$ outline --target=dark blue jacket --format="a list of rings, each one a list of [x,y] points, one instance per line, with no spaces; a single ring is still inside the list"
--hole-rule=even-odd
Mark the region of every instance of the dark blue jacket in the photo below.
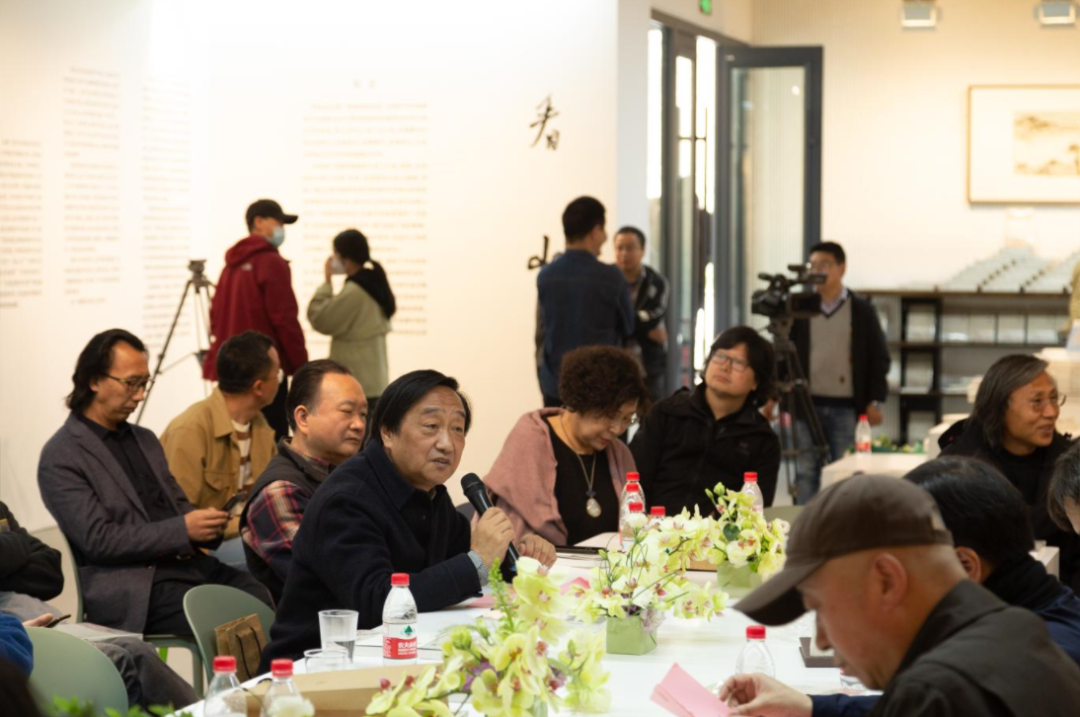
[[[635,325],[634,314],[627,282],[619,268],[602,263],[589,251],[571,249],[543,268],[536,279],[544,340],[540,380],[543,395],[558,398],[559,369],[563,355],[576,348],[593,345],[623,346],[626,338],[632,334]]]
[[[396,471],[380,444],[369,443],[362,453],[347,460],[333,472],[309,501],[293,545],[293,556],[271,634],[271,642],[264,653],[260,673],[267,671],[272,658],[301,658],[305,650],[320,647],[318,611],[329,609],[351,609],[359,612],[359,629],[381,626],[383,606],[391,587],[391,573],[410,573],[410,589],[420,612],[440,611],[482,591],[478,571],[469,557],[471,530],[468,520],[456,511],[444,486],[439,486],[430,494],[412,487]]]
[[[6,659],[27,675],[31,673],[33,666],[33,648],[29,637],[21,622],[12,615],[0,612],[0,658]]]
[[[1051,640],[1076,662],[1080,665],[1080,598],[1070,589],[1066,587],[1056,600],[1034,612],[1044,620]],[[846,695],[834,694],[830,695],[811,695],[813,706],[812,717],[861,717],[869,713],[879,699],[879,695],[851,697]]]

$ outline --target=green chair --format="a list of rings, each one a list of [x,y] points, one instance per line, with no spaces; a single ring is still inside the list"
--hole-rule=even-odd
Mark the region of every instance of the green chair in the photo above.
[[[44,715],[52,712],[52,697],[72,698],[76,697],[85,702],[92,702],[97,714],[104,714],[105,709],[112,708],[123,714],[128,714],[128,696],[123,680],[111,661],[91,644],[69,634],[41,627],[28,627],[27,631],[33,644],[34,666],[29,681]]]
[[[212,678],[212,662],[217,654],[215,632],[215,627],[255,613],[260,620],[264,634],[268,637],[275,618],[274,610],[261,601],[245,592],[232,587],[217,585],[207,585],[196,587],[187,592],[184,598],[184,611],[197,643],[208,678]]]
[[[806,507],[791,505],[789,506],[775,506],[765,508],[763,512],[765,518],[770,521],[778,518],[793,524],[796,519]]]
[[[194,638],[174,635],[144,635],[143,640],[157,647],[162,660],[166,662],[168,648],[174,647],[189,650],[192,660],[192,676],[193,690],[202,698],[205,690],[204,669],[198,644]],[[75,622],[84,622],[84,607],[78,568],[72,548],[63,533],[58,530],[54,536],[50,536],[53,546],[62,553],[63,564],[62,568],[65,578],[70,577],[75,587],[76,609],[72,616]]]

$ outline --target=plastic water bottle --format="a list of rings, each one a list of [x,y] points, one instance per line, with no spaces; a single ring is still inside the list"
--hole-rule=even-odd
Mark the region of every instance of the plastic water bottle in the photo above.
[[[273,717],[277,714],[284,713],[295,714],[303,698],[293,680],[293,661],[289,659],[275,659],[271,663],[272,684],[268,690],[265,699],[265,710],[268,717]]]
[[[644,509],[645,502],[639,482],[633,481],[629,481],[623,489],[623,496],[620,502],[620,526],[622,526],[628,513],[629,504],[632,502],[640,503]]]
[[[391,577],[391,590],[384,604],[383,617],[384,630],[383,645],[383,663],[387,666],[417,663],[417,606],[409,588],[410,581],[408,573],[394,573]]]
[[[859,416],[855,434],[855,446],[856,454],[871,454],[872,430],[867,415],[864,414]]]
[[[753,497],[753,511],[760,513],[764,511],[764,501],[763,494],[758,484],[758,476],[756,472],[746,472],[744,475],[744,483],[740,492],[748,494]]]
[[[646,527],[647,530],[651,530],[659,527],[662,521],[666,516],[666,510],[664,506],[653,506],[650,510],[650,517]]]
[[[627,489],[629,485],[634,484],[638,485],[638,493],[640,497],[640,501],[644,504],[646,503],[644,492],[640,485],[640,476],[638,472],[628,472],[626,476],[626,483],[624,486],[620,496],[620,506],[626,505],[628,490]]]
[[[236,658],[231,656],[218,656],[213,659],[213,678],[209,686],[203,712],[205,717],[246,717],[247,713],[246,697],[240,686],[236,674]]]
[[[634,538],[635,534],[635,522],[638,529],[644,528],[644,505],[641,501],[634,500],[634,495],[631,491],[629,501],[626,506],[626,510],[620,524],[621,551],[627,552],[635,542]]]
[[[765,642],[766,632],[765,627],[758,625],[747,626],[746,633],[747,643],[738,658],[736,665],[736,674],[750,674],[759,673],[775,678],[775,668],[773,660]]]

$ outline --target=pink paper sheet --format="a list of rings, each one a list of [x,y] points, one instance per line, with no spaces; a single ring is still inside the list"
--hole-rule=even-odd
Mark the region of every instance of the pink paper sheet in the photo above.
[[[652,697],[653,701],[678,717],[728,717],[730,710],[726,704],[720,701],[707,689],[687,673],[676,663],[672,667],[662,681],[654,689]]]

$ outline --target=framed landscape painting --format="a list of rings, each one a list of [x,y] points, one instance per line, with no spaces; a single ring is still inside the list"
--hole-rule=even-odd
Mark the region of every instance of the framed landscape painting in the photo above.
[[[969,121],[968,132],[968,202],[973,203],[1063,204],[1080,204],[1080,85],[1070,86],[970,86],[968,96]]]

